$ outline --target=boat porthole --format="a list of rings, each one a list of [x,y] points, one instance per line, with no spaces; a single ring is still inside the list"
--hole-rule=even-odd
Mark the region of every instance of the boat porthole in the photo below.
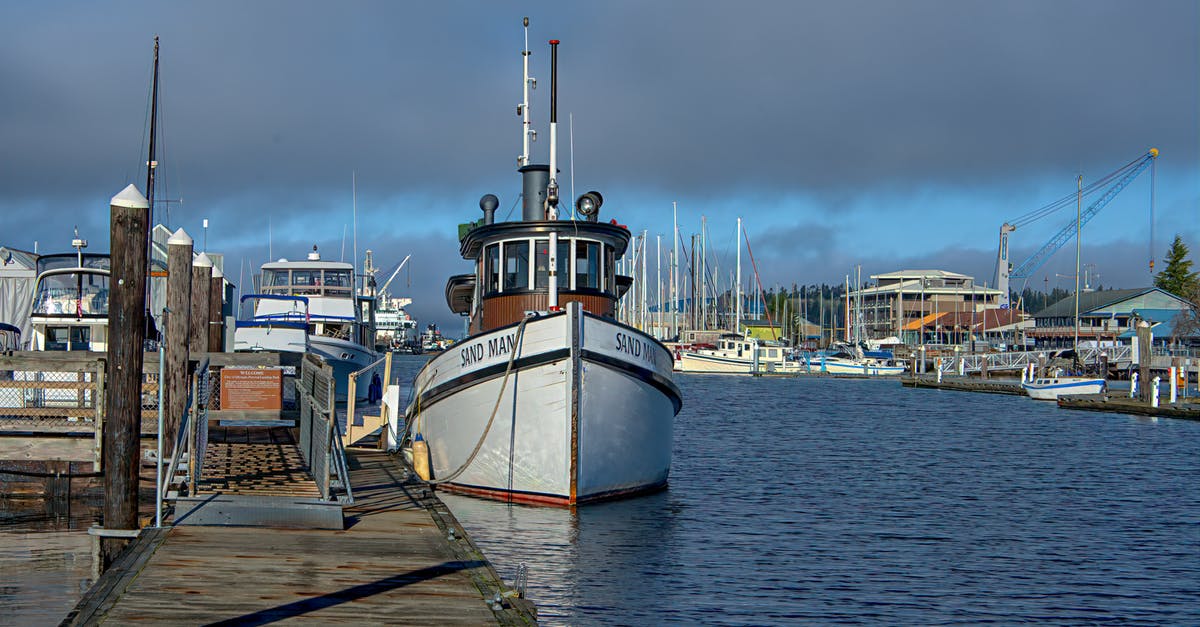
[[[343,359],[347,359],[350,357],[349,353],[345,353],[345,352],[341,354],[341,358]]]

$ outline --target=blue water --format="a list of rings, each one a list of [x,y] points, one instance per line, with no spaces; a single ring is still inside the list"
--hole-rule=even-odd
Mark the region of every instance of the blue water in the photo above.
[[[1200,625],[1200,423],[1063,410],[1021,397],[906,389],[891,381],[678,376],[686,403],[677,420],[670,488],[649,496],[568,510],[516,506],[440,493],[504,578],[512,583],[520,564],[528,565],[529,592],[544,625],[776,624],[1029,624]],[[0,504],[0,624],[57,624],[94,577],[87,528],[95,514]],[[401,357],[395,363],[397,379],[406,385],[428,357]]]
[[[906,389],[894,381],[745,378],[695,375],[677,377],[686,399],[677,423],[669,490],[645,497],[567,510],[508,505],[442,493],[446,502],[507,581],[513,582],[519,563],[528,565],[529,590],[544,624],[906,624],[1200,624],[1200,423],[1063,410],[1022,397]]]

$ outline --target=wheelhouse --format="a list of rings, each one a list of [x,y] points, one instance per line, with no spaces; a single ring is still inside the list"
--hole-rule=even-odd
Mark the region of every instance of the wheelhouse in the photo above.
[[[260,290],[264,298],[256,299],[253,318],[258,322],[280,319],[297,319],[297,312],[302,312],[308,334],[346,340],[365,346],[374,346],[376,298],[357,294],[353,266],[347,263],[318,260],[314,251],[306,261],[280,261],[264,264],[261,269]],[[295,302],[298,298],[304,300],[304,307],[299,309]]]
[[[611,223],[548,221],[523,221],[480,226],[467,233],[462,242],[461,252],[464,258],[475,261],[475,273],[453,277],[448,284],[446,298],[452,311],[469,316],[471,333],[478,332],[517,322],[530,311],[546,311],[549,307],[550,261],[550,234],[553,230],[557,236],[555,272],[559,307],[578,300],[586,310],[598,315],[612,316],[617,301],[630,286],[630,278],[616,275],[616,261],[625,253],[630,237],[627,229]]]
[[[30,348],[41,351],[102,351],[107,349],[107,327],[110,299],[110,257],[104,254],[65,253],[46,255],[38,259],[33,301],[30,318],[32,329]]]

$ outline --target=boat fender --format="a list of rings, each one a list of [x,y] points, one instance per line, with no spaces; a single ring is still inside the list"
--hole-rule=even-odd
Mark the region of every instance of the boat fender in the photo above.
[[[416,434],[413,440],[412,446],[413,462],[413,469],[422,480],[429,481],[431,477],[428,445],[420,434]]]

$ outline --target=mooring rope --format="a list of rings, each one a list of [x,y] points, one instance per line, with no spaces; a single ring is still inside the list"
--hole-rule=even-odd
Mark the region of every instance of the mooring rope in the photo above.
[[[439,484],[452,481],[464,472],[471,464],[481,449],[497,414],[502,399],[507,386],[507,382],[511,373],[518,349],[522,345],[523,335],[526,324],[530,318],[526,317],[522,319],[518,326],[517,333],[497,398],[485,429],[467,460],[456,470],[444,478],[428,480],[429,484]],[[516,391],[514,388],[514,396]]]

